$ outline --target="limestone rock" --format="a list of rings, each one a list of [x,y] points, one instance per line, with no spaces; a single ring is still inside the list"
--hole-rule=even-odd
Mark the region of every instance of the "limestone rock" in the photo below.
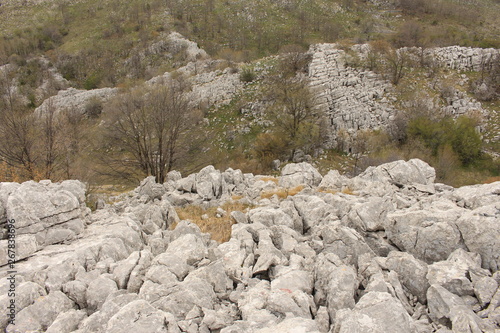
[[[480,319],[472,310],[467,307],[461,298],[443,288],[443,287],[436,285],[432,285],[429,289],[427,295],[429,311],[431,318],[435,321],[441,322],[445,324],[447,320],[451,321],[453,331],[476,332],[482,332],[481,327],[483,326]]]
[[[90,283],[86,292],[86,297],[88,309],[93,312],[98,311],[104,303],[108,295],[119,289],[116,284],[112,279],[105,277],[99,277]]]
[[[39,298],[31,305],[25,308],[18,313],[16,317],[16,325],[7,325],[6,332],[12,333],[45,330],[52,324],[60,313],[73,309],[74,303],[70,300],[60,291],[54,291],[48,295]]]
[[[84,310],[77,310],[73,309],[66,312],[61,313],[57,316],[55,320],[46,331],[46,333],[69,333],[74,331],[77,329],[80,322],[88,316]]]
[[[388,182],[397,185],[409,185],[414,183],[427,185],[433,183],[436,177],[435,170],[426,163],[418,159],[412,159],[407,162],[403,161],[398,161],[385,164],[375,167],[370,167],[359,176],[362,178],[374,181]]]
[[[112,333],[139,332],[149,332],[153,333],[168,332],[175,332],[175,328],[179,332],[176,321],[174,320],[169,321],[166,313],[156,309],[147,302],[143,300],[137,300],[129,303],[112,316],[108,322],[106,332]]]
[[[426,278],[428,270],[428,267],[426,263],[417,259],[410,254],[402,252],[393,251],[389,253],[386,263],[387,268],[397,272],[402,283],[413,295],[417,296],[420,302],[424,304],[426,303],[426,294],[430,285]]]
[[[358,332],[384,333],[387,332],[416,332],[413,321],[401,304],[388,293],[382,292],[369,292],[363,296],[352,310],[345,309],[338,311],[335,320],[335,326],[333,332],[339,333]]]
[[[281,171],[281,177],[278,184],[279,186],[287,188],[293,188],[302,185],[313,187],[317,186],[321,183],[322,178],[321,174],[311,165],[305,162],[297,163],[298,164],[293,163],[287,164]]]
[[[168,255],[175,255],[183,259],[188,265],[192,265],[200,261],[204,258],[208,256],[208,250],[206,245],[202,239],[193,234],[186,234],[176,239],[170,243],[165,253]]]

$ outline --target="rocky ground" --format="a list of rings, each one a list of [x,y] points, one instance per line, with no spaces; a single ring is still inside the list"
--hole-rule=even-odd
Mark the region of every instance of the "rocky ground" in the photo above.
[[[171,172],[165,184],[156,184],[152,177],[145,179],[137,189],[116,198],[112,205],[100,200],[94,213],[85,206],[85,185],[78,181],[66,181],[56,184],[49,181],[0,184],[0,215],[3,228],[0,261],[0,307],[5,311],[13,298],[17,309],[15,325],[9,324],[7,315],[0,316],[0,329],[9,332],[222,332],[499,332],[500,322],[500,183],[454,188],[434,182],[435,171],[421,160],[394,162],[370,169],[350,180],[333,170],[323,177],[308,163],[288,164],[276,180],[229,169],[222,173],[210,166],[184,178],[177,172]],[[217,210],[219,214],[230,214],[235,222],[229,242],[219,244],[189,221],[179,221],[175,207],[190,204],[213,208],[236,198],[250,207],[246,212]],[[15,219],[17,264],[8,266],[6,221]],[[16,272],[15,297],[8,296],[10,282],[7,278],[13,268]],[[262,199],[261,193],[291,193]],[[286,189],[303,189],[297,195]]]

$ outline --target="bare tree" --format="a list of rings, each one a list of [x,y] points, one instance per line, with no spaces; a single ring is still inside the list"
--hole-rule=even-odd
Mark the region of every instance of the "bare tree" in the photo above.
[[[304,74],[291,75],[281,72],[269,78],[267,88],[268,98],[270,102],[268,110],[268,114],[270,119],[274,125],[273,131],[286,143],[284,147],[288,147],[288,152],[281,152],[283,155],[289,153],[291,157],[298,148],[307,151],[319,144],[320,138],[320,131],[319,129],[323,113],[316,106],[314,95],[310,90],[309,82]]]
[[[149,90],[145,89],[132,91],[116,98],[109,111],[109,117],[105,128],[106,132],[107,147],[109,155],[113,159],[107,161],[114,171],[125,176],[134,178],[138,176],[149,175],[155,176],[158,182],[164,182],[166,175],[176,164],[181,154],[181,139],[190,126],[196,122],[193,112],[190,108],[186,96],[186,91],[182,78],[170,80],[164,84]]]
[[[36,137],[33,131],[34,127],[34,121],[33,117],[30,113],[23,105],[15,91],[13,78],[14,73],[14,69],[3,69],[0,74],[0,158],[11,167],[23,169],[29,178],[34,178],[35,174],[36,155],[35,150]]]

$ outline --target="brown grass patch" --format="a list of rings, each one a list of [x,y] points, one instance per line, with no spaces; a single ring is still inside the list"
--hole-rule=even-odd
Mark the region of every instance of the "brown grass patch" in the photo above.
[[[279,188],[274,190],[268,191],[264,191],[260,194],[261,199],[268,199],[272,197],[273,195],[277,195],[279,199],[284,199],[288,197],[289,196],[293,196],[301,192],[304,188],[304,186],[300,185],[299,186],[292,188]]]
[[[500,176],[495,176],[497,177],[491,177],[487,178],[484,182],[484,184],[489,184],[495,182],[500,181]]]
[[[226,215],[222,217],[217,217],[216,215],[217,207],[213,207],[208,209],[203,209],[202,207],[194,205],[190,205],[183,207],[176,208],[177,214],[181,220],[189,220],[197,225],[202,232],[210,234],[212,239],[220,243],[228,241],[231,235],[231,227],[234,223],[230,215],[232,211],[244,211],[252,207],[238,202],[227,202],[220,207],[226,211]],[[206,215],[209,217],[206,219],[202,219],[202,215]],[[176,225],[172,225],[170,229],[175,229]]]
[[[339,191],[331,189],[325,188],[320,188],[316,191],[323,193],[325,193],[338,194],[339,192]],[[345,188],[343,188],[340,192],[341,193],[349,195],[356,195],[353,191],[353,190],[347,187]]]
[[[353,189],[347,188],[343,188],[342,191],[342,193],[349,195],[357,195],[351,190]]]
[[[316,191],[323,193],[337,194],[338,192],[338,191],[326,188],[320,188]]]

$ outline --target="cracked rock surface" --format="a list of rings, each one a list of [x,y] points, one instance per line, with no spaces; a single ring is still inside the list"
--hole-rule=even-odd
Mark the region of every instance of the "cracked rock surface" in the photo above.
[[[92,213],[85,205],[85,186],[80,181],[8,183],[0,183],[1,225],[5,229],[7,220],[15,219],[17,226],[16,325],[9,325],[5,317],[0,318],[0,329],[9,332],[187,332],[252,332],[381,332],[498,332],[500,328],[500,182],[456,188],[434,183],[435,171],[421,160],[394,162],[369,169],[358,177],[348,178],[332,171],[323,178],[312,165],[305,163],[287,165],[276,183],[232,168],[223,172],[208,166],[196,174],[183,177],[177,172],[170,173],[166,184],[156,184],[153,177],[146,178],[136,190],[120,195],[113,204],[104,204]],[[227,212],[234,220],[230,240],[219,245],[190,221],[181,221],[175,210],[181,205],[191,204],[218,208],[236,196],[251,206],[246,212]],[[9,305],[6,253],[2,253],[0,273],[0,306],[5,309]],[[260,198],[263,191],[303,187],[300,193],[286,197]],[[3,239],[1,249],[5,252],[7,239]],[[341,193],[346,187],[351,194]]]

